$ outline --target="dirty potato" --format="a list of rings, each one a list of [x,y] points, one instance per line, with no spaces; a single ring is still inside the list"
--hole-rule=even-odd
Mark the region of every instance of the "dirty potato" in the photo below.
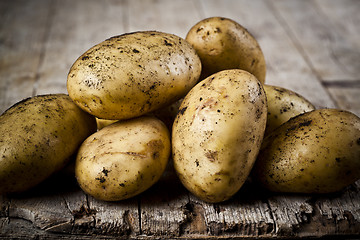
[[[184,96],[198,81],[201,71],[201,62],[194,49],[184,39],[171,34],[152,31],[145,31],[141,32],[135,32],[113,37],[102,42],[91,48],[78,58],[70,69],[67,80],[67,87],[70,97],[84,110],[99,118],[106,119],[127,119],[140,116],[174,102]]]
[[[214,73],[227,69],[242,69],[251,73],[263,83],[265,82],[266,66],[264,55],[257,41],[243,26],[231,19],[220,17],[211,17],[202,20],[192,27],[187,34],[186,39],[195,49],[201,59],[202,67],[202,79]]]
[[[165,169],[170,155],[170,141],[169,132],[164,123],[154,117],[143,116],[143,117],[119,121],[103,128],[86,139],[80,148],[76,159],[75,170],[75,174],[80,187],[87,193],[98,199],[108,201],[118,201],[132,197],[146,190],[159,180]]]
[[[82,141],[91,134],[96,131],[96,125],[95,118],[82,110],[65,94],[56,94],[52,95],[43,95],[26,99],[14,105],[6,111],[0,117],[0,194],[25,191],[35,186],[66,165],[69,161],[71,156],[75,154]]]
[[[253,171],[254,175],[253,179],[257,181],[266,188],[272,191],[281,192],[312,193],[327,193],[339,191],[360,178],[360,118],[349,112],[336,109],[319,109],[299,115],[291,119],[272,132],[265,138]]]
[[[252,168],[260,147],[265,130],[267,113],[266,98],[262,85],[252,74],[242,70],[236,69],[222,71],[210,76],[196,85],[186,96],[180,106],[179,112],[174,122],[172,134],[172,144],[174,167],[181,181],[188,190],[201,199],[207,202],[219,202],[227,200],[239,190],[247,178]]]
[[[309,101],[302,96],[295,92],[285,88],[276,86],[269,85],[265,84],[264,89],[267,97],[268,113],[265,136],[266,135],[291,118],[303,113],[310,111],[315,110],[315,106]]]

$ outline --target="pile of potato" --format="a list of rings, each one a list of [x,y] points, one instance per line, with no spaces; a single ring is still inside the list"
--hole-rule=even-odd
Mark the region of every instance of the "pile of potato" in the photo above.
[[[88,194],[105,201],[117,201],[133,197],[148,189],[160,179],[170,159],[181,182],[194,195],[206,202],[219,202],[227,200],[233,196],[250,176],[259,186],[275,192],[322,193],[339,191],[360,178],[360,118],[352,113],[338,109],[316,109],[309,101],[291,90],[265,84],[266,66],[262,51],[257,41],[248,31],[235,21],[226,18],[212,17],[201,21],[190,29],[185,40],[173,34],[154,31],[141,31],[115,36],[92,47],[78,58],[69,71],[67,82],[68,95],[62,94],[42,95],[24,100],[14,105],[0,116],[0,194],[25,191],[35,186],[69,163],[71,156],[76,155],[75,175],[80,187]]]

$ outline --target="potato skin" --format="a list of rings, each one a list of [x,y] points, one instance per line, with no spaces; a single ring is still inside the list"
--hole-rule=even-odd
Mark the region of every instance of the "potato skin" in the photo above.
[[[0,133],[0,194],[25,191],[40,183],[52,174],[65,166],[76,151],[84,139],[96,131],[96,125],[95,118],[83,111],[65,94],[54,94],[52,95],[41,95],[26,99],[14,105],[6,111],[0,117]]]
[[[211,17],[202,20],[193,26],[189,31],[185,39],[194,47],[200,58],[202,63],[202,72],[201,79],[205,78],[214,73],[227,69],[240,69],[245,70],[251,73],[263,83],[265,82],[266,66],[264,55],[257,41],[243,26],[231,19],[220,17]]]
[[[92,47],[77,59],[69,71],[67,82],[67,88],[70,96],[81,108],[99,118],[123,120],[139,116],[168,105],[184,96],[198,81],[201,71],[201,62],[194,49],[183,39],[175,35],[161,32],[149,31],[144,31],[119,35],[106,40]]]
[[[291,118],[303,113],[310,111],[315,110],[315,106],[309,101],[302,96],[295,92],[285,88],[281,87],[264,84],[264,89],[267,97],[268,113],[267,121],[266,126],[266,135]]]
[[[102,119],[96,118],[97,128],[99,130],[117,121],[119,120],[114,120]]]
[[[168,162],[170,154],[170,139],[169,132],[164,123],[154,117],[144,116],[138,118],[116,122],[103,128],[86,139],[80,148],[77,157],[75,167],[75,174],[80,187],[87,193],[98,199],[106,201],[117,201],[129,198],[141,193],[157,182],[163,173]]]
[[[336,109],[319,109],[299,115],[291,119],[272,132],[265,138],[260,152],[254,168],[254,179],[266,188],[272,191],[281,192],[312,193],[327,193],[339,191],[360,178],[360,118],[349,112]]]
[[[179,111],[174,122],[172,134],[172,150],[175,170],[184,186],[197,197],[207,202],[219,202],[227,200],[239,190],[247,178],[254,163],[262,141],[265,129],[267,112],[266,103],[266,97],[261,83],[251,74],[243,70],[235,69],[233,70],[225,70],[212,75],[199,83],[188,93],[181,104]]]

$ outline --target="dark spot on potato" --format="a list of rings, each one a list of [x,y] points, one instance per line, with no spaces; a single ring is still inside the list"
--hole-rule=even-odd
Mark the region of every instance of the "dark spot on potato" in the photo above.
[[[103,167],[102,174],[103,172],[105,176],[108,176],[108,174],[110,171],[104,168]]]
[[[88,60],[89,58],[89,56],[86,56],[82,57],[83,62],[84,60]]]
[[[337,161],[335,162],[340,162],[342,160],[338,157],[334,159]]]
[[[288,111],[290,109],[288,107],[284,107],[280,109],[280,112],[281,114]]]
[[[135,49],[133,49],[134,54],[135,53],[139,53],[139,50]]]
[[[188,107],[184,107],[180,109],[178,113],[182,115],[183,115],[187,108]]]
[[[282,94],[283,92],[284,94],[284,90],[279,88],[274,88],[274,90]]]
[[[89,68],[93,68],[94,66],[94,64],[89,64],[88,66]]]
[[[119,186],[124,187],[126,186],[124,185],[126,184],[122,183],[120,184],[119,185]]]
[[[152,155],[152,158],[155,159],[159,158],[160,154],[160,153],[156,151],[156,153],[155,151]]]
[[[103,177],[99,177],[94,179],[97,180],[101,183],[103,183],[107,180]]]
[[[199,162],[196,158],[196,161],[195,159],[196,167],[199,167]]]
[[[308,121],[303,122],[299,124],[299,127],[308,126],[312,123],[312,120],[308,120]]]
[[[357,144],[360,145],[360,138],[357,139]]]
[[[174,46],[166,40],[164,40],[165,45],[168,46]]]
[[[218,152],[216,151],[208,150],[205,154],[206,157],[212,162],[216,161],[218,156]]]

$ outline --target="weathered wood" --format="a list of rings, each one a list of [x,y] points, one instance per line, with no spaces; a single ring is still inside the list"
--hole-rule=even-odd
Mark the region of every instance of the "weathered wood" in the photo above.
[[[360,81],[358,81],[359,84],[352,86],[345,87],[333,85],[327,86],[328,91],[330,92],[339,107],[339,108],[348,110],[352,112],[358,116],[360,116]]]
[[[97,200],[89,196],[89,208],[93,213],[93,225],[86,230],[96,234],[101,235],[125,236],[134,235],[139,235],[140,231],[139,213],[139,209],[138,198],[134,198],[127,200],[119,202],[105,202]]]
[[[141,199],[140,204],[141,216],[140,220],[141,226],[141,234],[149,236],[161,236],[165,235],[171,237],[177,237],[183,234],[183,229],[184,225],[188,220],[188,213],[186,207],[189,201],[188,194],[176,176],[173,168],[172,161],[170,161],[166,170],[159,182],[140,196]]]
[[[246,183],[236,195],[231,199],[223,203],[213,204],[205,203],[191,195],[191,203],[193,211],[198,215],[202,222],[201,224],[203,227],[199,233],[202,234],[226,236],[261,237],[269,237],[273,235],[275,229],[275,223],[270,211],[265,195],[262,195],[260,190],[253,188],[254,184]]]
[[[0,14],[0,95],[0,114],[16,102],[33,95],[33,87],[38,77],[37,72],[43,56],[43,49],[45,42],[48,25],[49,12],[51,1],[41,0],[37,1],[16,0],[12,1],[1,1]]]
[[[325,0],[317,0],[316,4],[322,16],[326,21],[331,31],[336,33],[336,39],[334,45],[329,51],[333,51],[332,55],[335,59],[341,69],[352,77],[346,80],[344,76],[340,76],[342,81],[347,80],[353,80],[359,82],[360,64],[360,45],[359,41],[360,35],[360,17],[358,13],[360,10],[360,2],[355,0],[336,1],[332,0],[329,1]]]
[[[140,0],[135,1],[129,1],[129,31],[152,30],[161,31],[178,35],[180,37],[185,38],[188,31],[193,25],[201,19],[198,9],[196,7],[196,1],[191,0],[175,1]],[[182,17],[174,17],[174,15],[180,16]]]
[[[350,9],[355,12],[360,11],[360,3],[357,1],[332,1],[333,6],[332,9],[337,12],[341,19],[334,17],[329,19],[334,12],[328,11],[329,16],[324,13],[314,1],[278,0],[271,2],[274,6],[284,26],[288,28],[290,36],[316,73],[318,77],[324,80],[359,80],[360,68],[360,64],[359,60],[360,54],[358,40],[352,41],[358,37],[359,29],[358,24],[353,24],[343,21],[349,19],[340,16],[351,14]],[[319,5],[327,6],[327,1],[319,1]],[[357,27],[357,31],[354,32],[352,28],[347,29],[348,25]],[[340,21],[342,22],[341,27],[337,27]],[[356,35],[351,37],[352,33]]]

